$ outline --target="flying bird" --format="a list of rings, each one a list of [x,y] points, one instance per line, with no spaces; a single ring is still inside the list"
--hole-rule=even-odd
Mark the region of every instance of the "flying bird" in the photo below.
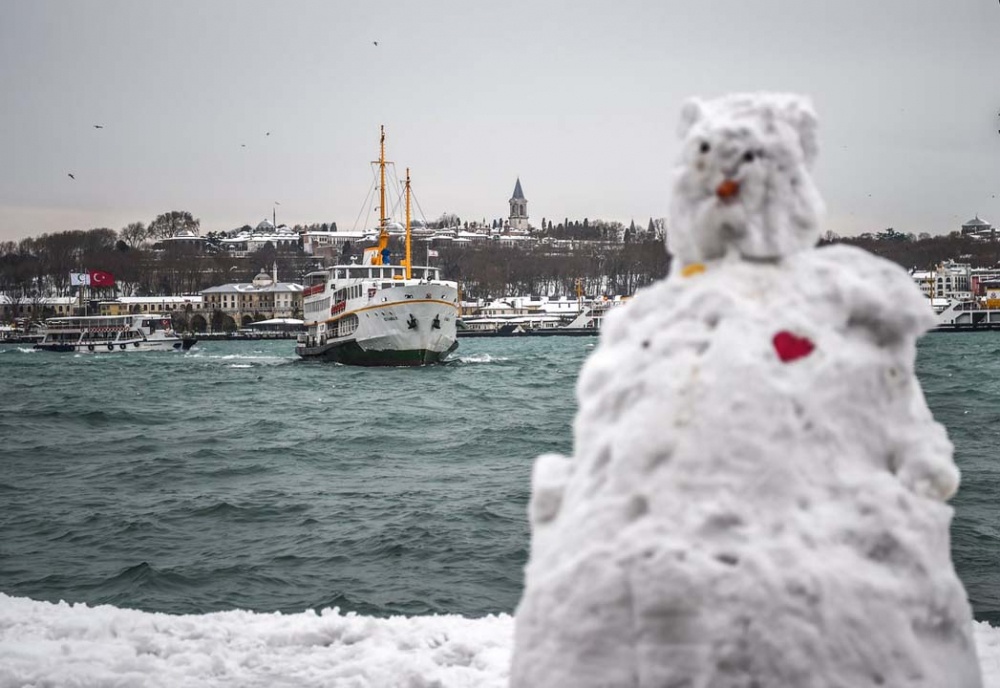
[[[270,136],[270,132],[266,132],[266,136]]]
[[[275,202],[274,201],[275,205],[281,205],[280,202],[276,201]]]
[[[93,128],[98,129],[103,129],[104,127],[103,125],[99,125],[95,124],[94,126],[93,124]]]
[[[71,173],[68,173],[68,175],[71,179],[75,180],[75,175]]]
[[[379,45],[378,41],[373,41],[374,46],[378,47],[377,46]]]
[[[246,146],[246,144],[241,144],[241,148],[245,148]]]

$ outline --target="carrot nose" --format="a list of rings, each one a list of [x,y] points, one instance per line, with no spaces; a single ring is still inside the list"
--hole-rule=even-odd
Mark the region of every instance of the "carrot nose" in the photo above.
[[[719,184],[716,190],[716,194],[720,199],[727,200],[737,195],[739,191],[739,183],[730,179],[728,179]]]

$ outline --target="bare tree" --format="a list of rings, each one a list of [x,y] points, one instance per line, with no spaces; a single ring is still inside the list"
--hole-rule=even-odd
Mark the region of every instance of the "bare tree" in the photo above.
[[[148,230],[142,222],[132,222],[120,230],[120,237],[131,249],[135,249],[141,246],[147,239],[149,235]]]
[[[190,212],[184,211],[171,211],[159,215],[149,226],[147,230],[149,239],[161,239],[175,236],[185,231],[190,231],[197,235],[200,229],[200,220],[193,218]]]

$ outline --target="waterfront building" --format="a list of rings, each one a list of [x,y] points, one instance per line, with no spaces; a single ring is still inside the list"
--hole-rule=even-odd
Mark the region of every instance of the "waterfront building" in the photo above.
[[[911,271],[911,277],[927,298],[934,299],[946,299],[964,301],[971,300],[974,294],[979,291],[979,276],[974,283],[973,272],[970,264],[956,263],[953,259],[939,264],[933,271]]]
[[[509,227],[512,232],[527,232],[529,228],[528,219],[527,201],[524,196],[518,176],[512,197],[509,200],[510,211],[509,220]]]
[[[972,298],[972,272],[971,265],[959,263],[949,260],[939,265],[936,270],[934,296],[936,298],[945,298],[957,300],[968,300]]]
[[[100,315],[110,316],[143,313],[148,313],[201,312],[203,308],[203,297],[199,295],[183,295],[179,296],[140,296],[120,297],[114,300],[101,302],[98,307]]]
[[[22,318],[39,319],[46,317],[72,315],[79,304],[78,299],[70,296],[48,297],[13,297],[0,293],[0,320],[9,321]]]
[[[922,271],[912,270],[910,274],[915,283],[926,298],[930,299],[934,297],[934,293],[936,278],[936,273],[933,271]]]
[[[262,270],[250,283],[231,283],[205,289],[201,293],[203,301],[203,313],[210,323],[217,318],[216,313],[232,319],[237,326],[248,325],[255,320],[263,318],[299,318],[302,312],[302,296],[303,286],[299,283],[279,282],[275,263],[271,276]]]

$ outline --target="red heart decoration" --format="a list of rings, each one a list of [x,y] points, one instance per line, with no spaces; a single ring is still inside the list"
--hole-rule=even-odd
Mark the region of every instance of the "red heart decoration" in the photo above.
[[[811,340],[805,337],[799,337],[788,331],[781,331],[774,336],[772,341],[775,349],[780,359],[784,363],[788,363],[800,358],[807,356],[814,350],[815,346]]]

